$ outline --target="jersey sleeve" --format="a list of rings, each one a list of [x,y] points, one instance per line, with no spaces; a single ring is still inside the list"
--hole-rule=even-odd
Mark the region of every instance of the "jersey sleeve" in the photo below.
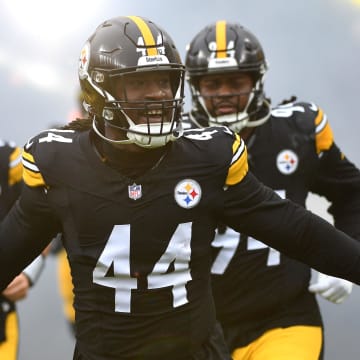
[[[281,199],[276,193],[262,184],[249,172],[239,184],[230,187],[224,192],[225,202],[223,222],[237,231],[251,236],[278,250],[288,256],[305,263],[311,267],[327,274],[343,278],[358,284],[360,283],[360,243],[335,228],[326,221],[306,210],[302,207],[288,200]]]
[[[25,184],[31,187],[44,186],[45,186],[45,182],[41,173],[38,167],[35,162],[34,156],[29,152],[25,148],[23,152],[23,165],[24,169],[23,172],[23,179]]]
[[[333,217],[335,226],[360,241],[360,172],[357,166],[348,159],[341,151],[334,142],[330,149],[324,152],[319,161],[319,166],[317,174],[313,177],[310,190],[315,193],[325,197],[331,203],[328,211]]]
[[[35,160],[32,151],[36,151],[34,147],[30,150],[25,148],[23,152],[24,168],[23,174],[24,184],[19,199],[4,218],[0,225],[0,258],[1,268],[7,271],[0,271],[0,289],[5,288],[10,281],[17,275],[39,255],[52,239],[61,229],[60,225],[53,214],[47,200],[47,191],[46,186]]]
[[[234,142],[232,148],[232,154],[233,154],[226,181],[226,185],[229,186],[234,185],[241,182],[243,178],[244,178],[248,171],[247,150],[244,142],[236,133]]]
[[[314,114],[315,147],[318,158],[318,171],[314,173],[310,181],[310,191],[326,198],[331,204],[328,211],[333,217],[335,226],[360,241],[360,174],[359,170],[342,152],[335,142],[332,129],[325,112],[314,104],[310,104],[309,108]]]
[[[11,153],[9,159],[9,168],[8,181],[10,186],[14,185],[21,182],[22,178],[22,157],[21,159],[22,152],[20,147],[15,147],[13,151]]]
[[[327,116],[321,108],[317,108],[317,114],[315,118],[315,137],[316,151],[318,155],[324,151],[329,150],[332,145],[334,140],[333,132],[328,121]]]
[[[11,143],[7,143],[1,146],[1,154],[0,158],[1,164],[1,173],[0,210],[0,219],[3,219],[12,206],[15,202],[19,196],[21,191],[22,185],[22,171],[21,152],[21,148],[18,147]]]
[[[31,188],[25,185],[19,199],[11,209],[0,225],[0,258],[1,268],[7,271],[0,271],[0,289],[4,289],[11,280],[17,275],[38,256],[60,230],[60,226],[48,206],[44,189],[39,187],[35,188]]]
[[[224,126],[212,126],[214,127],[200,128],[195,128],[184,132],[184,138],[190,139],[196,143],[196,146],[202,146],[210,158],[221,167],[225,169],[226,173],[225,172],[224,186],[232,186],[241,182],[246,175],[249,169],[248,167],[247,150],[246,145],[243,139],[228,128]],[[213,142],[212,146],[208,146],[206,143],[208,140]]]

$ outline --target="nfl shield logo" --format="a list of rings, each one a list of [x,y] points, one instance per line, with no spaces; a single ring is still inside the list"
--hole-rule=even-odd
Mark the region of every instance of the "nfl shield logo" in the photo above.
[[[135,200],[140,199],[142,196],[142,189],[141,185],[138,185],[134,183],[134,184],[128,186],[128,190],[129,198]]]

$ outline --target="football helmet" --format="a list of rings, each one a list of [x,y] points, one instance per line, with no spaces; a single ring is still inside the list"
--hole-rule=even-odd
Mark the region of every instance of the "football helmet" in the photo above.
[[[134,143],[139,146],[152,148],[162,146],[182,135],[180,115],[184,97],[184,87],[185,69],[177,49],[171,37],[162,29],[150,20],[136,16],[118,17],[106,21],[99,25],[93,34],[86,42],[81,52],[79,61],[78,72],[80,84],[84,100],[84,107],[93,120],[93,128],[97,135],[107,142],[118,144],[129,144]],[[150,72],[158,72],[163,71],[169,76],[172,95],[172,99],[156,100],[146,98],[140,101],[132,101],[126,98],[126,84],[124,88],[125,98],[120,98],[116,94],[115,88],[119,88],[119,83],[127,84],[126,79],[129,75]],[[104,125],[120,130],[122,135],[120,139],[112,139],[104,134]],[[128,114],[135,110],[142,113],[147,119],[147,123],[139,124]],[[162,120],[151,121],[151,117],[155,115]]]
[[[270,103],[266,98],[263,90],[264,76],[268,68],[267,62],[261,45],[257,38],[248,30],[239,24],[225,21],[218,21],[203,28],[193,39],[187,47],[185,64],[187,73],[187,80],[189,84],[192,97],[193,109],[190,114],[193,120],[201,125],[206,117],[209,125],[226,125],[235,132],[239,132],[242,128],[262,125],[270,116]],[[203,75],[222,74],[226,72],[249,72],[254,80],[254,86],[249,94],[246,106],[242,110],[238,102],[238,109],[236,113],[219,116],[212,116],[206,106],[204,99],[199,90],[199,80]],[[240,94],[231,94],[237,96],[239,101]]]

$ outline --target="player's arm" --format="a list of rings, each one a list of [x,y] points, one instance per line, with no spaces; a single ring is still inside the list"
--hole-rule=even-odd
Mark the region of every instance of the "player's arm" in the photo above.
[[[0,289],[4,289],[14,277],[21,273],[46,247],[60,228],[58,223],[52,214],[51,210],[48,205],[45,192],[43,187],[38,187],[32,188],[25,185],[21,196],[0,225]]]
[[[310,187],[310,191],[325,197],[332,204],[328,210],[333,217],[335,226],[354,238],[360,241],[360,171],[354,164],[349,161],[334,142],[333,132],[327,118],[326,114],[318,107],[314,122],[315,136],[314,136],[316,152],[319,158],[319,164],[318,171],[313,175]],[[338,304],[343,302],[352,292],[352,283],[343,279],[319,273],[318,273],[314,282],[309,287],[309,291],[317,294],[330,301]]]
[[[360,284],[360,244],[319,217],[290,201],[281,199],[275,192],[258,181],[248,170],[246,150],[242,148],[241,141],[235,140],[233,147],[233,156],[226,181],[227,189],[224,193],[225,199],[223,221],[237,231],[250,235],[285,254],[305,263],[314,268],[324,273],[342,278]]]
[[[14,278],[2,293],[4,297],[13,302],[18,301],[24,299],[27,295],[30,288],[35,285],[39,278],[44,268],[45,264],[45,258],[46,254],[43,250],[43,253],[41,254],[32,261],[19,275]]]
[[[21,152],[22,154],[21,148],[17,147],[11,147],[9,144],[9,155],[6,161],[7,167],[7,182],[6,186],[1,189],[0,214],[0,220],[5,216],[17,199],[19,197],[23,183],[22,180],[22,171]]]
[[[321,272],[346,279],[360,285],[360,244],[356,241],[321,218],[288,200],[283,200],[270,189],[261,184],[252,174],[248,173],[239,185],[229,187],[225,194],[225,215],[224,222],[238,231],[250,235],[285,254],[300,261]]]
[[[320,164],[318,173],[311,186],[311,191],[327,198],[331,205],[328,211],[333,217],[335,226],[360,241],[360,171],[353,163],[349,161],[334,143],[329,150],[324,153],[320,160]]]
[[[320,108],[316,108],[317,112],[314,118],[315,130],[314,142],[316,151],[319,158],[319,167],[317,173],[313,176],[310,188],[311,191],[327,198],[331,205],[328,211],[333,217],[335,226],[360,241],[360,171],[341,151],[334,141],[334,135],[326,115]]]
[[[10,301],[15,302],[24,299],[28,294],[28,292],[30,288],[30,282],[27,276],[23,273],[21,273],[13,279],[10,283],[2,293],[2,297],[3,296]]]

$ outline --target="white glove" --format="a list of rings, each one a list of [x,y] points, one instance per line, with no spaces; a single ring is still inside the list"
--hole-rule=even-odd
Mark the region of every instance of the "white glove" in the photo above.
[[[324,298],[334,303],[339,304],[341,303],[351,294],[353,285],[352,283],[346,280],[339,278],[323,274],[319,272],[318,275],[317,281],[309,286],[308,290],[313,293],[321,295]]]

